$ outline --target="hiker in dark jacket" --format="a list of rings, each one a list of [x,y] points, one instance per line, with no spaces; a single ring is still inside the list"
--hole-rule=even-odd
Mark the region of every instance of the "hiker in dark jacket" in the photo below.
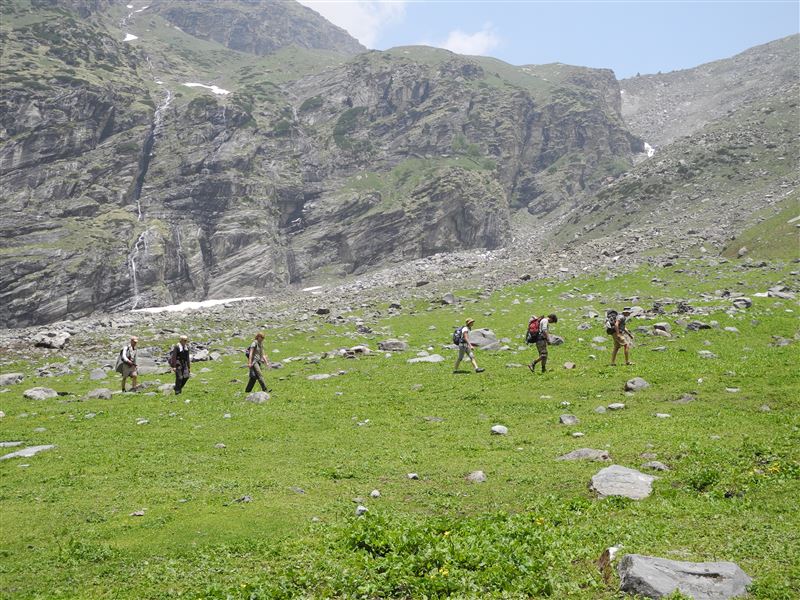
[[[264,334],[259,331],[256,335],[248,350],[249,381],[244,392],[248,393],[251,392],[256,382],[260,384],[262,391],[269,391],[262,374],[260,365],[263,364],[267,367],[270,367],[270,363],[264,352],[263,347]]]
[[[528,368],[535,373],[535,367],[537,363],[541,363],[541,372],[545,374],[548,354],[549,334],[549,326],[558,322],[556,314],[550,314],[546,317],[539,318],[539,328],[537,337],[535,341],[538,354],[538,358],[528,365]]]
[[[188,336],[181,335],[178,343],[171,349],[169,362],[173,372],[175,373],[175,380],[174,391],[176,395],[180,394],[184,386],[190,377],[191,363]]]

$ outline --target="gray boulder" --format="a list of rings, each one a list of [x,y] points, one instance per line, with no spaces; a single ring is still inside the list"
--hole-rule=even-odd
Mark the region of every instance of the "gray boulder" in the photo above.
[[[746,309],[752,307],[752,300],[747,297],[738,297],[740,298],[735,298],[732,302],[735,307],[741,309]]]
[[[645,498],[651,494],[654,477],[635,470],[617,465],[612,465],[603,469],[592,477],[590,487],[601,498],[612,496],[622,496],[637,500]]]
[[[556,460],[563,461],[570,461],[583,460],[592,461],[607,462],[611,460],[609,453],[607,451],[588,448],[581,448],[558,457]]]
[[[43,451],[49,450],[56,447],[53,445],[40,445],[25,448],[25,449],[13,452],[0,457],[0,460],[5,460],[15,458],[26,458],[31,457]]]
[[[200,349],[196,351],[191,355],[191,362],[203,362],[211,360],[209,351],[206,349]]]
[[[9,373],[0,375],[0,387],[14,385],[21,382],[24,378],[24,373]]]
[[[258,392],[253,392],[247,395],[248,396],[244,399],[248,402],[256,404],[263,404],[269,401],[270,397],[269,393],[262,391]]]
[[[95,368],[97,369],[92,369],[89,375],[89,379],[95,381],[105,379],[107,375],[105,370],[101,368]]]
[[[406,360],[409,363],[437,363],[442,362],[445,360],[443,356],[436,354],[424,356]]]
[[[26,390],[23,395],[25,398],[33,400],[43,400],[53,398],[58,396],[58,394],[55,390],[48,388],[40,387],[37,387]]]
[[[408,343],[402,340],[390,339],[379,342],[379,350],[389,352],[400,352],[408,350]]]
[[[579,423],[579,419],[575,416],[570,414],[561,415],[559,420],[561,424],[568,425],[575,425]]]
[[[455,304],[456,300],[455,296],[451,293],[446,293],[442,298],[441,300],[442,304],[450,305]]]
[[[112,390],[105,388],[99,388],[90,391],[86,394],[86,398],[95,399],[112,399]]]
[[[486,350],[496,350],[500,348],[500,343],[494,332],[488,329],[478,329],[469,332],[469,340],[472,345],[479,349]]]
[[[496,425],[492,426],[491,430],[491,434],[494,435],[507,435],[508,433],[508,429],[506,426],[500,425]]]
[[[710,351],[706,350],[700,350],[699,352],[698,350],[698,354],[701,358],[708,359],[716,359],[717,355],[714,353]]]
[[[746,595],[748,586],[752,583],[752,579],[737,565],[731,562],[716,562],[696,563],[671,560],[634,554],[629,554],[621,559],[618,569],[621,591],[649,598],[659,599],[677,591],[696,600],[725,600]]]
[[[561,345],[564,343],[564,338],[560,336],[552,334],[548,336],[548,344],[556,346]]]
[[[649,387],[650,385],[647,381],[640,377],[636,377],[627,381],[625,385],[625,391],[638,391]]]
[[[480,470],[473,472],[466,476],[466,481],[473,483],[481,483],[486,482],[487,478],[484,472]]]
[[[36,334],[33,339],[34,346],[39,347],[55,349],[63,349],[71,336],[69,333],[62,331],[44,331]]]

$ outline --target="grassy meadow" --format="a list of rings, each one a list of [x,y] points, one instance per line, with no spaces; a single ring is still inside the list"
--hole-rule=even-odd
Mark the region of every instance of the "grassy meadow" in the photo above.
[[[84,394],[97,387],[119,388],[117,379],[89,382],[87,372],[37,380],[34,364],[5,364],[2,372],[25,371],[26,380],[0,394],[0,440],[58,446],[37,456],[0,461],[0,598],[436,598],[619,598],[617,575],[606,581],[594,563],[607,546],[622,545],[620,554],[639,553],[680,560],[737,562],[754,580],[752,598],[790,600],[800,591],[800,400],[797,301],[755,296],[782,281],[797,290],[794,263],[745,270],[733,263],[690,262],[665,268],[644,268],[632,274],[525,283],[488,294],[479,289],[454,290],[461,301],[453,307],[410,299],[390,311],[389,300],[347,312],[345,322],[314,315],[303,321],[269,325],[265,344],[273,361],[302,356],[267,374],[273,397],[264,405],[246,403],[243,390],[247,375],[242,354],[229,352],[219,361],[197,364],[183,395],[116,394],[112,400],[87,400]],[[668,315],[656,320],[672,323],[672,339],[638,333],[633,366],[608,367],[611,344],[591,341],[604,334],[601,319],[583,318],[584,312],[634,304],[648,309],[659,299],[670,313],[680,298],[706,314]],[[587,484],[604,463],[555,461],[557,456],[582,447],[608,450],[615,464],[639,469],[652,455],[671,469],[660,473],[647,500],[595,499]],[[508,341],[509,350],[476,354],[484,373],[452,374],[455,351],[445,348],[453,328],[469,316]],[[522,342],[528,315],[554,311],[560,316],[553,330],[567,341],[550,349],[550,373],[533,375],[524,366],[536,352]],[[366,343],[374,353],[357,359],[317,358],[321,352]],[[68,394],[45,402],[23,399],[23,391],[40,384]],[[727,288],[753,298],[751,309],[730,312],[731,300],[714,293]],[[391,336],[407,340],[411,350],[386,357],[376,343]],[[444,355],[445,363],[407,364],[420,350]],[[626,379],[644,377],[651,387],[631,395],[622,391]],[[689,332],[675,320],[718,321],[718,327]],[[356,334],[352,319],[361,315],[375,334]],[[486,483],[469,484],[464,477],[475,469],[486,472]],[[625,410],[597,414],[595,407],[623,401]],[[559,425],[559,415],[570,413],[580,418],[576,426]],[[219,350],[247,345],[243,336],[229,339]],[[495,423],[509,427],[507,436],[489,435]],[[149,375],[142,380],[170,382],[170,375]],[[634,319],[631,327],[651,327],[653,320]],[[230,331],[249,331],[249,325],[230,323]],[[317,382],[306,377],[321,373],[336,375]],[[712,351],[718,358],[701,358],[699,350]],[[685,393],[695,396],[692,402],[676,403]],[[358,503],[370,511],[356,518]],[[774,335],[793,342],[776,346]],[[172,337],[157,340],[165,351]]]

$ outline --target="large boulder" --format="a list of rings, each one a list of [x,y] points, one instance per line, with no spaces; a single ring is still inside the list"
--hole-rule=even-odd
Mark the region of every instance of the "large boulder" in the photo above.
[[[490,329],[475,329],[468,334],[470,343],[477,348],[483,350],[496,350],[500,348],[500,344],[498,339],[495,334]]]
[[[33,339],[34,346],[39,347],[55,349],[63,349],[71,336],[69,333],[62,331],[43,331],[36,334]]]
[[[402,340],[394,339],[390,339],[379,342],[379,350],[387,352],[400,352],[408,350],[408,343]]]
[[[637,500],[648,497],[652,490],[652,483],[656,478],[633,469],[628,468],[617,465],[612,465],[603,469],[592,477],[590,487],[600,498],[611,496],[622,496]]]
[[[90,391],[86,394],[86,398],[93,399],[112,399],[112,391],[107,388],[99,388]]]
[[[245,398],[247,402],[250,402],[256,404],[262,404],[267,403],[270,399],[270,394],[263,391],[257,392],[252,392]]]
[[[26,390],[23,394],[23,396],[28,399],[35,400],[43,400],[53,398],[58,396],[58,394],[55,390],[48,388],[40,387],[37,387]]]
[[[648,598],[659,599],[676,591],[695,600],[723,600],[744,596],[752,580],[737,564],[730,562],[714,562],[696,563],[671,560],[634,554],[629,554],[621,559],[618,569],[621,591]]]
[[[625,391],[631,391],[635,392],[649,387],[650,385],[647,381],[640,377],[634,377],[626,382],[625,387]]]
[[[0,387],[14,385],[21,382],[24,378],[24,373],[9,373],[0,375]]]

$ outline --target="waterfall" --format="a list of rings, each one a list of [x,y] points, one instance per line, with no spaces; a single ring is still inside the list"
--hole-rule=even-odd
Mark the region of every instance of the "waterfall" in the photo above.
[[[134,299],[133,300],[132,309],[137,308],[140,300],[139,288],[137,275],[136,264],[137,259],[141,254],[146,255],[148,250],[147,245],[147,235],[150,230],[145,230],[138,237],[129,256],[128,264],[130,276],[132,283]]]

